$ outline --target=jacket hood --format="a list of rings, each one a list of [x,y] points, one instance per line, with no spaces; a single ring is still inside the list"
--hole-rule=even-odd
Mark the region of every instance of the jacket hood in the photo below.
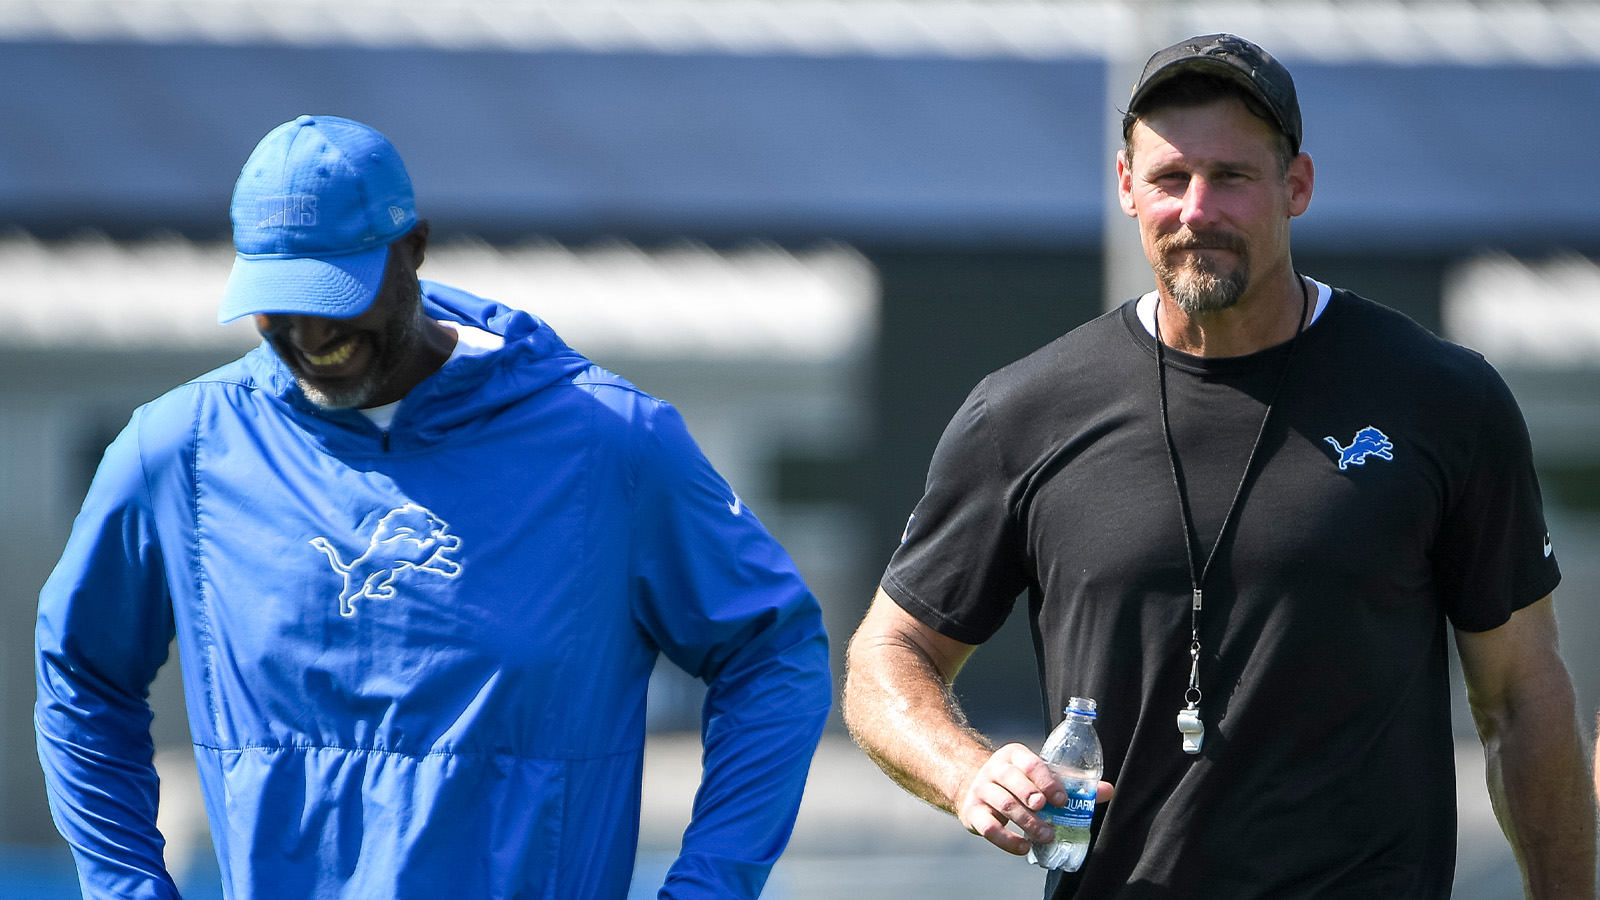
[[[489,353],[452,359],[412,390],[405,398],[389,432],[388,453],[417,449],[460,434],[503,408],[592,368],[594,364],[567,345],[541,318],[450,286],[424,280],[422,284],[424,310],[434,319],[478,328],[502,336],[505,346]],[[357,410],[325,410],[306,400],[290,371],[265,341],[240,361],[247,379],[290,410],[288,414],[332,452],[372,451],[383,432]]]

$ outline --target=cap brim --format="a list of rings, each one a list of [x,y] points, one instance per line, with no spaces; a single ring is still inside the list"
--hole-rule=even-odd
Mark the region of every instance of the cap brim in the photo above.
[[[359,315],[371,305],[383,280],[389,247],[383,245],[372,250],[332,257],[301,257],[291,258],[237,255],[219,307],[218,322],[225,324],[241,317],[254,314],[290,314],[343,318]]]

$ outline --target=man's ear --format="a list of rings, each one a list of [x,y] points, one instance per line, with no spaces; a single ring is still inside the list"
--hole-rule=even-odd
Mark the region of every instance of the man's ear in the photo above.
[[[413,269],[420,267],[423,263],[430,232],[430,224],[428,220],[422,218],[408,233],[397,240],[395,244],[405,248],[410,255],[410,261]]]
[[[1126,150],[1118,150],[1116,157],[1116,172],[1118,183],[1119,202],[1125,214],[1131,217],[1138,217],[1134,202],[1131,180],[1132,176],[1130,162],[1127,158]]]
[[[1310,205],[1314,184],[1314,166],[1309,154],[1301,152],[1291,162],[1287,173],[1287,180],[1290,188],[1289,199],[1289,213],[1292,218],[1304,213]]]

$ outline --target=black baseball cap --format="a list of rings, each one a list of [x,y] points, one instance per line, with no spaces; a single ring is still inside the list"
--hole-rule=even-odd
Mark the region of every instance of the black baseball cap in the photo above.
[[[1135,86],[1128,107],[1130,118],[1138,114],[1141,103],[1158,86],[1185,75],[1202,74],[1218,76],[1237,84],[1264,106],[1281,132],[1289,139],[1291,153],[1298,154],[1302,138],[1301,114],[1293,81],[1287,69],[1258,45],[1232,34],[1220,33],[1189,38],[1155,53],[1146,64]]]

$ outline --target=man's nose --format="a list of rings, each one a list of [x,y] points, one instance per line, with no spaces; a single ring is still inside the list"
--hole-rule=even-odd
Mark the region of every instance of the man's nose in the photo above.
[[[1207,222],[1213,217],[1215,197],[1206,178],[1199,174],[1193,174],[1189,179],[1184,196],[1180,220],[1186,224]]]
[[[324,345],[335,336],[335,327],[332,321],[324,317],[278,314],[274,315],[259,315],[255,316],[257,329],[264,335],[280,335],[302,349],[314,350]]]

